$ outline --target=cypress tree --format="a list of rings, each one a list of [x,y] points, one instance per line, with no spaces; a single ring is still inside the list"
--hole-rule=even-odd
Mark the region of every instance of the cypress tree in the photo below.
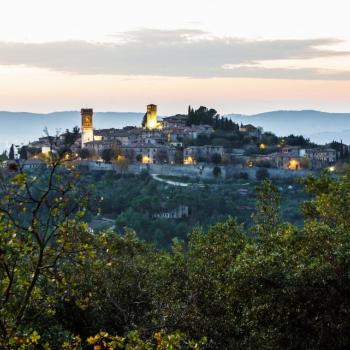
[[[9,158],[10,160],[14,160],[15,158],[14,149],[14,145],[12,144],[10,148],[9,154]]]

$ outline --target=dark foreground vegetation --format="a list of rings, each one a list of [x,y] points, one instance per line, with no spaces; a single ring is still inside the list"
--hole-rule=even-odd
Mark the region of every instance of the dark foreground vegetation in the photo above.
[[[100,204],[92,188],[79,186],[80,175],[67,165],[62,167],[59,160],[53,159],[44,175],[23,174],[19,169],[3,176],[1,183],[0,224],[0,349],[278,349],[348,349],[350,344],[350,173],[335,178],[326,173],[317,178],[306,178],[303,184],[312,197],[303,205],[304,225],[296,226],[282,221],[280,211],[280,194],[274,184],[267,180],[259,184],[253,224],[245,228],[232,219],[210,226],[207,230],[194,229],[186,243],[175,239],[170,250],[158,250],[140,240],[134,231],[126,229],[122,236],[108,230],[92,234],[85,222],[88,211]]]

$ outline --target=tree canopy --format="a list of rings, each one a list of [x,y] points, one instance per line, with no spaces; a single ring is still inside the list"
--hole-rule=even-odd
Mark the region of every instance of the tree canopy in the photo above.
[[[97,209],[102,203],[94,194],[94,186],[80,188],[81,175],[68,162],[64,163],[51,155],[45,168],[38,173],[23,172],[20,168],[1,177],[0,224],[0,347],[7,350],[18,349],[251,349],[347,349],[350,344],[350,261],[349,257],[350,237],[350,170],[340,177],[324,172],[318,177],[308,177],[301,182],[311,197],[303,204],[304,225],[296,226],[282,220],[280,213],[281,198],[277,187],[268,179],[258,184],[256,209],[253,227],[246,229],[233,218],[212,225],[207,229],[196,227],[190,234],[187,242],[174,240],[170,250],[159,250],[139,239],[135,230],[125,227],[133,223],[132,212],[126,218],[123,232],[118,233],[108,230],[92,233],[86,224],[90,206]],[[146,173],[142,175],[145,183],[150,180]],[[141,203],[152,208],[153,203]]]

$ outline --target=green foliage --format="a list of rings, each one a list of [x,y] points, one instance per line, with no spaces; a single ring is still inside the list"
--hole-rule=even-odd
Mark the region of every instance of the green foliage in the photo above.
[[[65,147],[70,148],[80,136],[80,132],[79,127],[75,126],[72,130],[73,131],[69,131],[69,129],[66,129],[66,131],[64,134],[64,141]]]
[[[220,117],[215,109],[209,109],[203,106],[202,106],[195,110],[189,106],[187,125],[201,125],[199,124],[211,125],[216,130],[223,130],[238,131],[238,124],[235,123],[230,119],[224,117]]]
[[[81,180],[82,188],[94,182],[96,198],[104,198],[101,202],[95,204],[92,209],[95,213],[99,211],[102,216],[116,221],[116,232],[123,233],[125,226],[134,229],[140,238],[153,243],[160,248],[168,248],[171,244],[172,239],[176,237],[186,241],[189,234],[195,226],[201,225],[205,228],[214,223],[226,220],[228,216],[236,217],[239,223],[244,223],[246,227],[252,226],[251,215],[254,211],[256,197],[255,192],[256,182],[247,179],[247,174],[243,175],[243,179],[235,179],[227,183],[221,178],[219,183],[214,179],[204,183],[185,177],[175,177],[159,176],[161,179],[185,183],[189,183],[189,187],[178,187],[154,180],[145,170],[140,176],[126,176],[121,177],[111,173],[98,172],[93,175],[84,175]],[[293,189],[288,189],[289,182],[279,182],[278,186],[282,189],[283,200],[282,215],[284,220],[302,224],[302,217],[298,207],[300,203],[308,197],[302,190],[300,185],[293,185]],[[180,219],[161,219],[152,217],[153,214],[176,208],[180,205],[185,205],[189,207],[190,213],[188,217]],[[242,190],[247,192],[242,194]]]
[[[7,152],[6,150],[1,154],[0,155],[0,162],[2,162],[8,160]]]
[[[142,120],[142,126],[143,128],[146,127],[147,121],[147,113],[145,113]]]
[[[350,170],[339,178],[323,172],[320,177],[309,177],[302,182],[311,197],[304,204],[305,223],[299,227],[281,221],[280,206],[283,196],[271,181],[265,180],[257,187],[256,200],[255,227],[245,228],[232,218],[205,228],[195,227],[186,241],[174,240],[170,250],[159,250],[139,239],[134,231],[124,228],[121,235],[107,230],[92,235],[86,224],[87,193],[81,190],[87,183],[78,184],[80,177],[69,164],[63,164],[53,159],[43,173],[34,175],[21,172],[11,173],[1,183],[0,225],[0,348],[5,350],[24,349],[158,349],[347,349],[350,343],[350,235]],[[125,226],[134,226],[138,221],[136,208],[146,208],[150,211],[159,207],[154,201],[164,189],[144,174],[142,178],[119,178],[121,188],[130,187],[129,192],[114,192],[109,195],[131,204],[129,210],[123,211]],[[217,185],[212,193],[207,187],[201,192],[191,191],[189,196],[205,207],[210,207],[216,191],[224,210],[227,198]],[[101,176],[96,185],[113,183],[113,177]],[[147,198],[129,195],[139,191],[148,186]],[[179,189],[165,193],[176,204]],[[165,232],[170,226],[168,220],[162,227],[160,220],[158,229]],[[92,198],[92,204],[96,205],[96,199]]]
[[[15,156],[14,149],[14,145],[12,144],[9,151],[9,156],[8,156],[10,160],[14,160]]]
[[[264,180],[257,188],[257,199],[256,212],[253,217],[255,224],[255,229],[260,236],[265,238],[271,235],[276,232],[279,226],[281,220],[280,209],[280,202],[281,198],[277,188],[270,180]]]
[[[0,244],[1,249],[0,282],[0,313],[2,317],[0,321],[0,338],[7,342],[19,332],[28,332],[34,323],[37,327],[52,311],[52,298],[43,298],[45,288],[51,289],[57,282],[60,276],[56,269],[63,257],[72,254],[77,248],[86,231],[86,225],[80,222],[84,214],[83,208],[85,201],[85,195],[76,192],[72,186],[79,174],[59,168],[59,162],[53,161],[41,176],[34,176],[20,171],[4,179],[1,188],[0,215]]]
[[[106,148],[104,149],[103,150],[101,156],[104,162],[107,163],[111,163],[111,161],[115,158],[116,154],[116,151],[114,149]]]
[[[294,146],[315,146],[315,144],[311,143],[309,139],[301,135],[295,135],[291,134],[291,135],[282,138],[282,140],[285,145]]]
[[[91,152],[86,148],[82,148],[79,152],[79,157],[82,159],[87,159],[91,157]]]
[[[215,166],[213,169],[213,176],[217,178],[218,177],[221,175],[221,168],[219,166]]]

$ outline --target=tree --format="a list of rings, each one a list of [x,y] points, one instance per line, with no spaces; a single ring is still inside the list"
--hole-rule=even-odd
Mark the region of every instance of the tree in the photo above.
[[[263,167],[260,167],[256,172],[256,178],[258,181],[262,181],[269,178],[269,173],[267,169]]]
[[[105,163],[109,163],[114,159],[116,154],[115,150],[110,148],[105,148],[107,149],[103,149],[101,156],[103,160]]]
[[[253,219],[255,223],[255,229],[257,233],[261,236],[268,236],[272,234],[276,231],[281,220],[280,211],[280,195],[275,185],[269,180],[265,179],[261,183],[256,190],[257,197],[256,212],[253,216]]]
[[[80,131],[79,127],[75,126],[72,130],[72,132],[69,131],[69,129],[66,129],[66,131],[64,135],[64,143],[66,147],[70,148],[75,142],[79,137],[80,133]]]
[[[82,148],[79,152],[79,157],[82,159],[87,159],[91,157],[91,151],[90,153],[89,149],[85,148]]]
[[[224,130],[238,131],[239,128],[237,124],[233,123],[230,119],[224,117],[220,117],[215,109],[209,109],[206,107],[202,106],[195,110],[194,110],[189,106],[188,112],[188,116],[187,125],[199,125],[204,124],[213,126],[215,130],[219,129]]]
[[[2,162],[8,160],[7,152],[6,150],[1,154],[0,155],[0,162]]]
[[[9,154],[9,158],[10,160],[14,160],[15,158],[14,145],[12,144],[10,148]]]
[[[214,153],[212,156],[211,161],[212,159],[212,163],[216,164],[216,165],[221,163],[222,162],[222,158],[220,154],[218,153]]]
[[[145,113],[142,120],[142,127],[145,128],[147,124],[147,113]]]
[[[19,168],[18,172],[12,176],[3,180],[1,186],[0,215],[0,245],[1,249],[0,264],[0,344],[9,344],[17,336],[31,330],[33,326],[44,329],[45,321],[53,311],[52,299],[43,297],[50,289],[54,289],[58,283],[62,283],[62,275],[59,267],[63,258],[68,256],[73,260],[76,252],[83,255],[84,247],[79,245],[84,236],[90,235],[82,225],[74,220],[82,217],[86,200],[85,194],[75,190],[74,184],[77,180],[77,174],[66,167],[62,168],[60,159],[51,158],[47,166],[39,176],[34,177]]]
[[[192,334],[195,339],[201,338],[204,333],[208,339],[209,349],[232,349],[236,343],[235,335],[237,330],[234,314],[240,308],[234,302],[227,287],[233,284],[231,271],[239,254],[243,250],[246,243],[246,238],[241,228],[232,218],[226,222],[211,226],[206,232],[198,228],[190,234],[188,246],[177,240],[173,243],[170,253],[157,255],[151,266],[154,275],[153,279],[155,296],[155,313],[160,319],[165,328],[179,327],[188,334]]]
[[[20,149],[19,155],[20,159],[25,160],[29,159],[28,158],[27,146],[22,146]]]
[[[294,135],[292,134],[290,135],[281,139],[281,143],[292,146],[313,146],[315,145],[311,143],[309,139],[301,135]]]
[[[215,166],[213,169],[213,176],[217,178],[218,177],[221,175],[221,168],[219,166]]]

